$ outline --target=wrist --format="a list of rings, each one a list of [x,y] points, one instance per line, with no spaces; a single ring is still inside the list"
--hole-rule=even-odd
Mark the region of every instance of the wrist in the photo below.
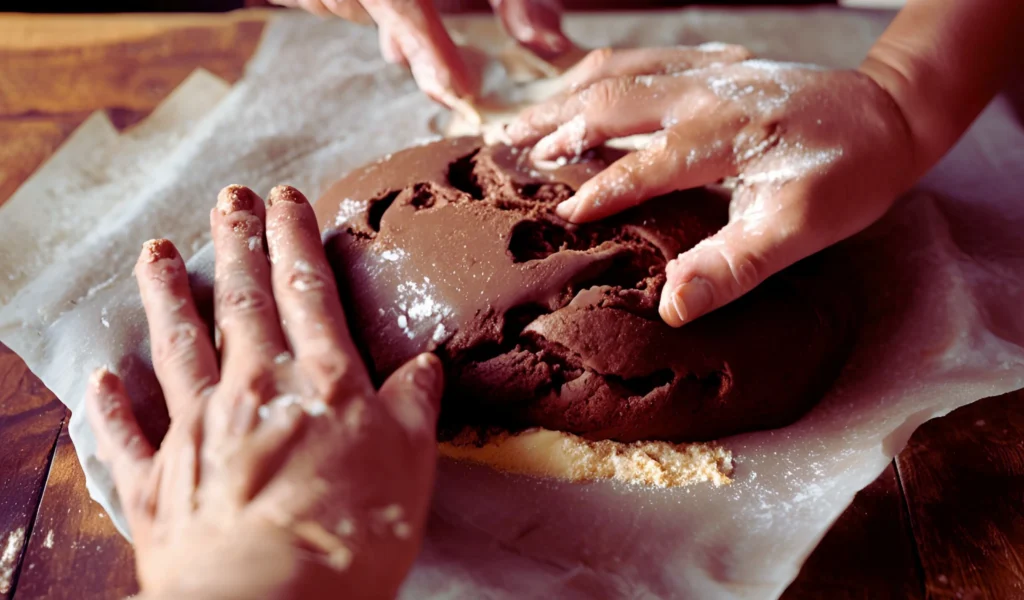
[[[171,551],[147,555],[140,553],[137,561],[141,590],[140,597],[149,600],[164,600],[174,598],[195,598],[201,600],[231,600],[247,598],[310,599],[336,597],[341,584],[341,575],[333,569],[318,555],[301,549],[293,536],[275,527],[267,527],[227,533],[210,530],[208,536],[191,536],[188,545],[176,545]]]
[[[880,43],[873,48],[858,69],[883,91],[895,106],[906,127],[912,150],[913,180],[917,179],[930,169],[948,150],[955,142],[962,131],[950,123],[941,112],[935,110],[935,95],[938,91],[928,83],[930,78],[925,67],[920,62],[897,51],[888,50]]]

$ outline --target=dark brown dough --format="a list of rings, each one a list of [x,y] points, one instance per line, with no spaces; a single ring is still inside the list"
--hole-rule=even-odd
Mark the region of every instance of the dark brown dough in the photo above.
[[[316,205],[317,216],[328,235],[327,252],[337,275],[350,327],[378,383],[405,361],[423,351],[435,351],[446,364],[447,388],[442,407],[442,436],[466,425],[515,429],[537,426],[573,432],[593,439],[695,441],[790,424],[816,402],[833,381],[846,354],[853,327],[851,304],[840,281],[814,257],[770,279],[743,299],[677,330],[662,323],[656,311],[666,262],[727,223],[727,203],[723,197],[704,189],[672,193],[602,222],[574,227],[555,216],[552,208],[610,160],[592,153],[586,160],[551,171],[536,170],[516,149],[483,146],[477,138],[457,138],[409,149],[357,170],[335,184]]]

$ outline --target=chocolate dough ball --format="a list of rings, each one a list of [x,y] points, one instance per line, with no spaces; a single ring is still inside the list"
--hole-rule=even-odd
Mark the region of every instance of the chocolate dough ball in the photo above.
[[[458,138],[411,148],[359,169],[333,185],[316,205],[317,217],[328,234],[326,251],[336,273],[351,331],[378,383],[408,359],[423,351],[435,351],[445,364],[447,378],[440,425],[442,437],[467,426],[516,430],[537,426],[572,432],[592,439],[697,441],[792,423],[821,397],[842,366],[853,328],[853,312],[840,280],[816,257],[771,278],[741,300],[676,330],[661,322],[657,309],[666,262],[721,228],[728,221],[727,199],[705,188],[671,193],[601,222],[574,226],[555,216],[553,208],[585,180],[608,164],[610,157],[593,152],[576,163],[546,171],[530,164],[525,153],[505,146],[484,146],[478,138]]]

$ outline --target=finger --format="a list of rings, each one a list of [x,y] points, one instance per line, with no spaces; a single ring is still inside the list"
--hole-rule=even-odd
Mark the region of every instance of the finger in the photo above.
[[[679,95],[692,85],[688,80],[667,76],[646,76],[606,79],[565,97],[557,97],[525,110],[507,127],[506,131],[513,145],[522,145],[538,142],[531,155],[536,159],[545,160],[579,153],[607,139],[638,133],[647,133],[661,128],[663,118],[679,100]]]
[[[557,0],[489,0],[507,32],[521,44],[543,58],[549,58],[561,55],[574,46],[561,30],[561,6]]]
[[[414,442],[432,445],[436,438],[436,426],[443,388],[443,371],[440,360],[432,354],[426,352],[407,362],[390,376],[382,386],[378,394],[381,401]]]
[[[583,184],[574,195],[556,207],[556,214],[569,221],[578,223],[598,220],[632,207],[648,199],[681,189],[687,189],[714,182],[732,174],[734,170],[732,146],[721,142],[724,134],[709,130],[689,132],[685,137],[680,126],[656,135],[646,148],[626,155]]]
[[[331,11],[319,0],[296,0],[299,7],[312,14],[322,17],[326,17],[331,15]]]
[[[273,284],[284,329],[293,349],[296,359],[302,366],[305,374],[319,391],[332,393],[332,400],[343,401],[353,395],[367,395],[372,393],[372,387],[358,352],[349,334],[333,274],[326,257],[313,209],[301,192],[289,186],[276,186],[268,196],[268,244],[273,265]]]
[[[383,57],[387,62],[404,66],[408,66],[408,62],[403,53],[401,47],[395,38],[388,29],[382,26],[378,32],[378,39],[381,53]]]
[[[362,6],[358,0],[320,0],[325,7],[334,15],[361,25],[373,25],[373,20]]]
[[[217,324],[221,332],[224,370],[229,369],[234,364],[268,363],[287,349],[271,290],[270,267],[263,245],[265,208],[262,200],[247,187],[232,185],[223,189],[218,196],[217,206],[211,213],[211,223],[215,253],[215,312]]]
[[[87,390],[86,401],[87,417],[97,439],[99,457],[110,469],[119,498],[128,518],[131,530],[136,534],[155,513],[155,496],[149,492],[149,473],[152,468],[154,450],[145,437],[134,416],[130,401],[120,379],[104,367],[93,373]]]
[[[793,211],[783,209],[755,227],[748,221],[742,218],[732,221],[718,232],[670,262],[666,268],[667,280],[660,299],[659,312],[665,322],[674,327],[678,327],[729,303],[750,291],[768,277],[801,259],[824,248],[819,238],[805,233]]]
[[[148,323],[154,369],[161,386],[172,419],[184,413],[202,391],[218,381],[217,358],[206,326],[198,314],[190,289],[187,271],[179,253],[171,242],[165,239],[155,239],[145,243],[135,268],[135,273]]]
[[[409,0],[401,2],[394,0],[362,0],[363,6],[377,24],[387,30],[398,45],[409,64],[414,78],[422,91],[434,99],[449,105],[456,99],[473,97],[476,92],[477,83],[467,68],[454,43],[449,36],[431,0]]]
[[[646,75],[659,75],[677,73],[691,69],[742,61],[753,57],[752,53],[742,46],[722,44],[706,44],[695,47],[673,47],[622,49],[616,50],[605,48],[592,51],[579,63],[564,74],[563,79],[571,89],[583,88],[599,80],[614,77]]]
[[[270,256],[273,263],[272,276],[273,287],[284,329],[296,357],[299,361],[307,355],[338,349],[354,352],[354,346],[348,334],[335,280],[324,251],[313,209],[301,192],[289,186],[276,186],[268,196],[267,237]]]

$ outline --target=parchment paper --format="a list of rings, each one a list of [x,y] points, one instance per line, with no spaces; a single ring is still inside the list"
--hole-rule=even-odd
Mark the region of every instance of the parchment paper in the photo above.
[[[920,423],[972,401],[1024,387],[1024,130],[1005,99],[996,99],[952,153],[880,223],[832,251],[845,254],[865,288],[867,323],[841,379],[816,409],[792,427],[724,439],[737,460],[735,483],[719,489],[703,485],[658,491],[606,483],[570,484],[499,474],[482,467],[441,462],[425,550],[402,591],[408,598],[659,598],[775,598],[796,575],[803,561],[857,491],[875,479]],[[208,212],[220,187],[239,181],[263,193],[276,183],[292,183],[314,198],[327,183],[366,161],[429,137],[443,126],[444,113],[421,96],[405,73],[380,61],[372,30],[290,14],[272,23],[244,79],[231,89],[200,73],[142,126],[119,136],[102,116],[94,116],[0,211],[0,336],[73,412],[70,430],[92,493],[123,531],[125,522],[107,473],[95,458],[95,442],[79,407],[89,371],[106,363],[125,377],[148,428],[158,436],[164,417],[148,362],[144,319],[130,270],[143,240],[170,236],[187,256],[199,296],[209,292]],[[568,34],[588,45],[654,45],[716,41],[743,43],[762,56],[845,67],[856,65],[889,17],[883,15],[825,10],[728,12],[691,10],[662,14],[571,17]],[[492,35],[484,20],[462,20],[452,23],[472,35]]]

